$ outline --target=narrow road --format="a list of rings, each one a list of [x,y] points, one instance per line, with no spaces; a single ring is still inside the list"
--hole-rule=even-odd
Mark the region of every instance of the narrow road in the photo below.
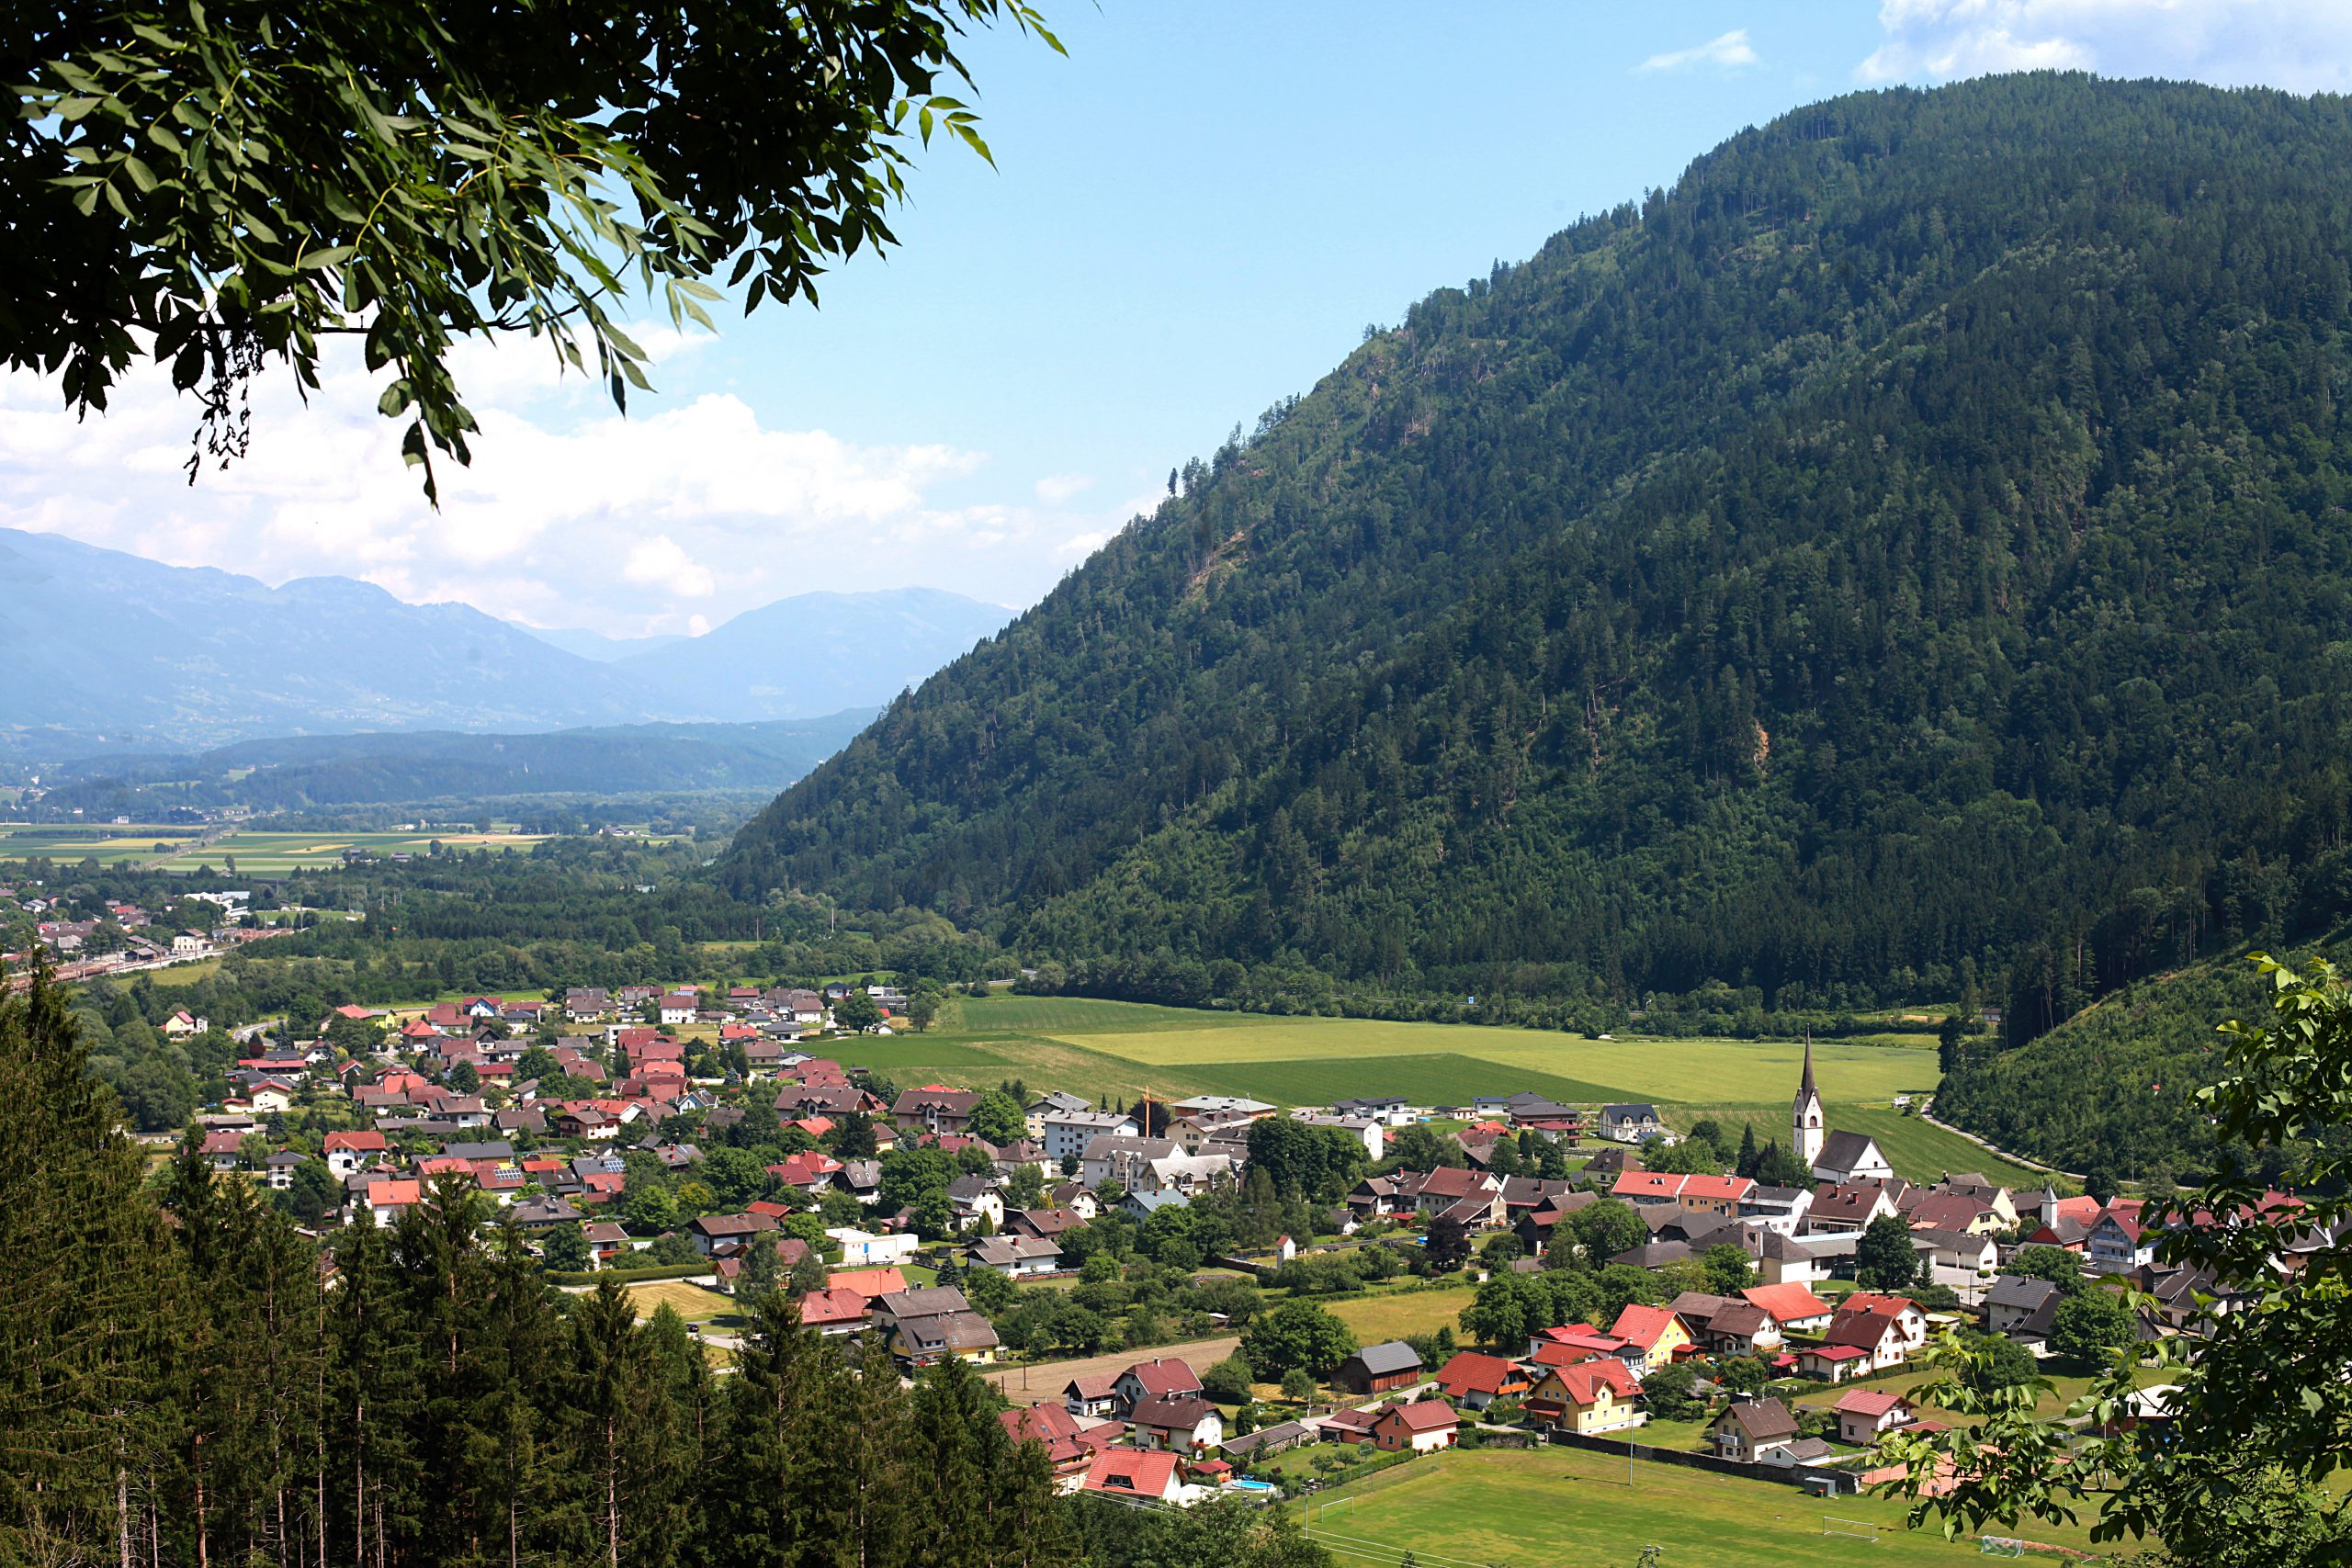
[[[2072,1179],[2080,1180],[2084,1179],[2081,1173],[2069,1172],[2002,1148],[1987,1140],[1939,1119],[1932,1112],[1930,1100],[1917,1111],[1919,1118],[1940,1129],[1962,1138],[2007,1161],[2030,1168],[2052,1174],[2068,1176]]]

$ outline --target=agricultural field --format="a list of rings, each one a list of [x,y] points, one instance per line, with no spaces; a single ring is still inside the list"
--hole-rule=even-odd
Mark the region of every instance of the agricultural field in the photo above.
[[[1440,1326],[1459,1330],[1460,1313],[1473,1302],[1476,1292],[1465,1283],[1459,1288],[1389,1290],[1360,1297],[1322,1303],[1352,1331],[1360,1344],[1377,1344],[1415,1335],[1434,1333]]]
[[[1015,1076],[1033,1085],[1131,1101],[1145,1089],[1164,1099],[1205,1092],[1244,1095],[1286,1105],[1327,1102],[1351,1095],[1394,1092],[1418,1103],[1462,1103],[1476,1094],[1531,1089],[1564,1101],[1650,1100],[1667,1108],[1668,1123],[1684,1127],[1702,1114],[1757,1125],[1759,1137],[1782,1136],[1804,1049],[1800,1043],[1690,1039],[1599,1040],[1517,1029],[1221,1013],[1089,999],[1003,996],[950,999],[931,1032],[839,1043],[837,1055],[907,1083],[930,1077],[977,1087]],[[1888,1108],[1894,1094],[1931,1090],[1939,1074],[1931,1038],[1893,1034],[1870,1040],[1815,1043],[1816,1076],[1836,1125],[1879,1135],[1902,1173],[1928,1180],[1947,1170],[1977,1169],[2013,1182],[2031,1176],[1961,1139]]]
[[[345,851],[358,848],[384,857],[399,852],[423,856],[435,840],[447,846],[529,852],[543,839],[517,833],[289,832],[237,829],[206,842],[198,829],[184,826],[130,825],[64,827],[0,823],[0,861],[43,856],[64,863],[94,858],[103,864],[141,863],[177,870],[209,865],[225,873],[232,859],[238,872],[267,875],[339,864]]]
[[[738,1315],[739,1308],[732,1297],[679,1279],[629,1284],[622,1287],[630,1299],[639,1319],[650,1318],[661,1305],[668,1305],[687,1322],[707,1322],[718,1317]]]
[[[1632,1563],[1645,1546],[1657,1545],[1660,1568],[1806,1568],[1849,1561],[1897,1568],[1958,1563],[1981,1557],[1974,1540],[1946,1540],[1935,1528],[1908,1530],[1902,1503],[1872,1496],[1813,1499],[1793,1487],[1655,1463],[1634,1465],[1602,1452],[1554,1448],[1533,1450],[1458,1450],[1391,1469],[1350,1487],[1293,1504],[1315,1539],[1349,1562],[1398,1564],[1408,1551],[1425,1568],[1482,1568],[1487,1564]],[[2083,1551],[2090,1545],[2085,1528],[2034,1525],[2018,1532],[2035,1541]],[[1824,1535],[1825,1516],[1836,1516],[1851,1534]]]

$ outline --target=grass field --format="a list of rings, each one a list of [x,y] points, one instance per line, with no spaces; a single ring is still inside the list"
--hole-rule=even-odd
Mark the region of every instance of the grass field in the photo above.
[[[733,1298],[683,1280],[672,1280],[635,1283],[624,1287],[640,1319],[650,1317],[661,1305],[668,1304],[688,1322],[704,1321],[739,1312]]]
[[[1866,1106],[1831,1102],[1830,1122],[1834,1128],[1867,1134],[1876,1140],[1899,1174],[1909,1179],[1929,1183],[1947,1173],[1977,1172],[2005,1185],[2039,1190],[2046,1175],[1996,1156],[1966,1140],[1914,1116],[1906,1116],[1886,1105]],[[1754,1124],[1758,1143],[1789,1135],[1786,1106],[1692,1106],[1691,1115],[1712,1115],[1722,1122],[1736,1140],[1742,1122]]]
[[[1872,1497],[1810,1498],[1792,1487],[1650,1462],[1629,1468],[1623,1457],[1557,1448],[1534,1450],[1457,1451],[1396,1467],[1348,1488],[1295,1504],[1316,1539],[1351,1562],[1397,1564],[1407,1551],[1430,1568],[1493,1564],[1521,1568],[1559,1563],[1631,1564],[1645,1545],[1658,1545],[1662,1568],[1804,1568],[1844,1562],[1904,1565],[1956,1564],[1981,1555],[1974,1540],[1946,1541],[1935,1529],[1905,1530],[1901,1503]],[[2089,1546],[2086,1529],[2036,1525],[2019,1532],[2031,1540],[2083,1550]],[[1874,1531],[1871,1540],[1823,1535],[1823,1516],[1835,1515]]]
[[[1381,1343],[1411,1335],[1431,1333],[1441,1326],[1459,1328],[1459,1314],[1475,1299],[1475,1292],[1465,1285],[1463,1289],[1410,1290],[1329,1303],[1328,1309],[1354,1333],[1360,1344]]]
[[[1206,1092],[1244,1095],[1286,1105],[1329,1102],[1350,1095],[1395,1092],[1416,1103],[1461,1103],[1478,1094],[1532,1089],[1568,1102],[1643,1100],[1671,1106],[1669,1123],[1685,1126],[1702,1113],[1758,1123],[1760,1136],[1781,1134],[1804,1055],[1801,1043],[1705,1039],[1605,1041],[1513,1029],[1221,1013],[1079,998],[1002,996],[951,999],[931,1033],[841,1044],[839,1055],[887,1073],[902,1085],[931,1077],[978,1087],[1017,1075],[1031,1086],[1132,1100],[1144,1088],[1163,1098]],[[1884,1109],[1894,1092],[1931,1089],[1939,1075],[1931,1040],[1891,1034],[1873,1043],[1831,1042],[1815,1045],[1816,1077],[1839,1124],[1886,1137],[1890,1156],[1906,1175],[1931,1179],[1943,1170],[1974,1168],[2012,1180],[2023,1174],[1959,1139]]]
[[[101,863],[152,863],[175,869],[208,864],[225,872],[227,860],[234,858],[239,872],[271,874],[338,864],[345,849],[362,849],[378,854],[408,853],[423,856],[435,839],[447,845],[527,852],[542,840],[539,837],[516,834],[233,831],[209,843],[200,843],[197,830],[187,827],[138,824],[64,827],[0,823],[0,861],[43,856],[64,863],[94,858]]]

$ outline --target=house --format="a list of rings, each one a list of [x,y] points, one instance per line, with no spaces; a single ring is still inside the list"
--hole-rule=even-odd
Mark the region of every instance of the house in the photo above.
[[[1974,1197],[1932,1189],[1912,1189],[1897,1205],[1907,1224],[1916,1231],[1955,1231],[1986,1235],[2009,1228],[1994,1208]]]
[[[1414,1207],[1426,1215],[1448,1215],[1476,1229],[1503,1223],[1503,1179],[1484,1172],[1442,1167],[1415,1179],[1411,1189]]]
[[[893,1355],[910,1366],[927,1367],[951,1356],[984,1365],[995,1361],[999,1342],[996,1332],[984,1317],[973,1311],[960,1289],[935,1286],[918,1288],[875,1298],[869,1307],[877,1328],[886,1334]]]
[[[1783,1331],[1808,1333],[1829,1326],[1835,1314],[1832,1305],[1798,1283],[1748,1287],[1737,1292],[1743,1299],[1765,1311]]]
[[[1157,1394],[1139,1399],[1127,1414],[1126,1419],[1137,1446],[1196,1454],[1223,1442],[1224,1422],[1217,1406],[1198,1394]]]
[[[1308,1127],[1340,1132],[1362,1144],[1369,1160],[1377,1161],[1383,1157],[1385,1141],[1385,1130],[1380,1122],[1366,1117],[1303,1113],[1295,1115],[1295,1120]]]
[[[1423,1381],[1423,1364],[1418,1353],[1402,1341],[1389,1341],[1363,1348],[1340,1363],[1330,1375],[1330,1383],[1362,1398],[1411,1386]]]
[[[1561,1427],[1578,1434],[1625,1428],[1637,1424],[1641,1418],[1635,1403],[1640,1385],[1634,1372],[1615,1358],[1603,1358],[1546,1368],[1526,1401],[1527,1414],[1535,1423]]]
[[[1916,1229],[1912,1233],[1914,1247],[1937,1267],[1973,1274],[1991,1274],[1998,1266],[1998,1247],[1992,1236],[1978,1232]]]
[[[1217,1179],[1233,1174],[1232,1159],[1222,1154],[1192,1155],[1180,1152],[1143,1161],[1136,1169],[1130,1180],[1131,1193],[1153,1194],[1174,1193],[1189,1198],[1206,1190]]]
[[[1275,1114],[1280,1108],[1272,1104],[1241,1097],[1219,1095],[1201,1095],[1171,1103],[1168,1110],[1172,1117],[1198,1117],[1207,1115],[1245,1118],[1251,1121],[1261,1120]]]
[[[1838,1186],[1825,1186],[1815,1191],[1807,1222],[1809,1232],[1863,1231],[1873,1220],[1898,1214],[1897,1201],[1885,1187],[1875,1182]]]
[[[856,1290],[837,1285],[809,1292],[800,1299],[801,1323],[816,1331],[820,1337],[840,1337],[863,1334],[870,1325],[869,1297]]]
[[[1124,1187],[1133,1185],[1135,1175],[1147,1162],[1182,1154],[1182,1146],[1173,1140],[1102,1134],[1091,1139],[1080,1155],[1080,1179],[1086,1187],[1099,1189],[1114,1182]]]
[[[1795,1236],[1804,1226],[1814,1201],[1814,1191],[1808,1187],[1754,1186],[1738,1201],[1737,1216],[1761,1229],[1784,1236]]]
[[[1388,1128],[1410,1125],[1415,1119],[1401,1096],[1353,1098],[1337,1102],[1329,1108],[1335,1115],[1346,1117],[1362,1117],[1374,1121]]]
[[[910,1234],[876,1235],[852,1227],[829,1227],[824,1234],[841,1245],[842,1267],[851,1269],[896,1267],[910,1261],[920,1246],[919,1237]]]
[[[1147,1221],[1156,1213],[1164,1208],[1182,1208],[1188,1206],[1190,1200],[1183,1192],[1173,1190],[1129,1191],[1120,1204],[1121,1210],[1140,1221]]]
[[[867,1300],[905,1291],[910,1287],[901,1270],[895,1267],[878,1269],[838,1269],[833,1271],[829,1281],[830,1289],[854,1291]]]
[[[1841,1395],[1833,1407],[1838,1418],[1839,1441],[1861,1447],[1874,1444],[1883,1433],[1914,1423],[1917,1416],[1910,1401],[1901,1393],[1871,1389],[1853,1389]]]
[[[388,1151],[386,1135],[376,1130],[331,1132],[325,1135],[323,1142],[324,1157],[333,1174],[339,1179],[346,1179]]]
[[[1083,1156],[1089,1145],[1096,1136],[1136,1137],[1140,1130],[1133,1117],[1122,1112],[1093,1110],[1081,1100],[1076,1110],[1052,1106],[1038,1116],[1034,1135],[1043,1144],[1046,1158],[1057,1165],[1066,1158]]]
[[[1228,1460],[1247,1463],[1286,1451],[1316,1438],[1315,1431],[1301,1422],[1284,1421],[1249,1433],[1227,1438],[1220,1448]]]
[[[629,1248],[627,1232],[619,1224],[601,1222],[582,1226],[582,1235],[591,1247],[592,1267],[600,1269],[613,1266]]]
[[[1908,1351],[1899,1314],[1882,1310],[1840,1313],[1824,1336],[1824,1348],[1842,1347],[1862,1352],[1868,1357],[1865,1371],[1878,1371],[1905,1363]]]
[[[956,1217],[957,1229],[969,1229],[985,1220],[991,1229],[1001,1229],[1005,1214],[1002,1194],[994,1181],[988,1178],[967,1174],[959,1176],[950,1182],[945,1190]]]
[[[1817,1180],[1841,1185],[1861,1179],[1891,1179],[1895,1173],[1873,1139],[1863,1134],[1832,1130],[1827,1133],[1811,1168]]]
[[[209,942],[202,934],[192,931],[182,931],[172,938],[171,952],[174,960],[201,957],[209,950]]]
[[[1069,1233],[1082,1227],[1087,1222],[1072,1208],[1049,1207],[1037,1209],[1011,1211],[1006,1217],[1009,1233],[1032,1236],[1057,1243]]]
[[[172,1014],[162,1025],[161,1032],[167,1039],[178,1039],[209,1032],[209,1020],[197,1017],[184,1010]]]
[[[1047,1461],[1057,1481],[1075,1485],[1098,1449],[1082,1440],[1077,1419],[1062,1405],[1041,1402],[1031,1406],[1001,1412],[999,1421],[1014,1445],[1035,1440],[1046,1450]]]
[[[1430,1452],[1454,1445],[1460,1427],[1460,1417],[1442,1400],[1430,1399],[1409,1404],[1391,1404],[1371,1428],[1374,1446],[1385,1451]]]
[[[1632,1145],[1666,1134],[1667,1131],[1654,1105],[1646,1103],[1604,1104],[1600,1112],[1599,1130],[1601,1136],[1615,1142]]]
[[[1124,1413],[1149,1397],[1197,1395],[1202,1392],[1199,1377],[1188,1362],[1173,1358],[1156,1358],[1131,1365],[1113,1381],[1115,1408]]]
[[[1895,1318],[1905,1351],[1920,1350],[1927,1345],[1928,1326],[1926,1312],[1914,1301],[1905,1296],[1858,1291],[1846,1297],[1838,1305],[1839,1314],[1871,1312],[1891,1315]]]
[[[700,1253],[707,1258],[721,1247],[739,1246],[762,1234],[775,1232],[777,1222],[767,1214],[746,1213],[704,1216],[692,1221],[686,1228]]]
[[[281,1150],[270,1155],[265,1162],[266,1184],[271,1190],[290,1190],[295,1171],[305,1162],[305,1156],[292,1150]]]
[[[1779,1399],[1736,1400],[1717,1419],[1709,1433],[1718,1457],[1734,1462],[1755,1463],[1770,1461],[1775,1454],[1799,1439],[1798,1423],[1786,1405]]]
[[[567,989],[564,1004],[566,1017],[570,1021],[585,1023],[595,1021],[613,1010],[613,1004],[606,991],[601,987],[573,987]]]
[[[395,1224],[401,1213],[424,1201],[423,1184],[415,1179],[382,1179],[369,1183],[362,1201],[370,1212],[375,1224],[380,1226]]]
[[[2089,1272],[2096,1275],[2127,1272],[2154,1263],[2160,1233],[2142,1225],[2140,1201],[2120,1200],[2108,1205],[2087,1227],[2083,1251]]]
[[[1675,1313],[1663,1307],[1630,1303],[1623,1310],[1610,1330],[1611,1336],[1639,1349],[1642,1371],[1645,1375],[1669,1364],[1677,1354],[1692,1347],[1693,1337]]]
[[[967,1129],[972,1111],[981,1097],[976,1092],[932,1085],[902,1092],[890,1109],[894,1125],[900,1132],[929,1132],[933,1134],[962,1134]]]
[[[1865,1376],[1871,1371],[1870,1351],[1845,1345],[1805,1346],[1796,1352],[1797,1369],[1801,1375],[1836,1383]]]
[[[1125,1497],[1143,1497],[1173,1504],[1179,1496],[1178,1455],[1169,1452],[1106,1448],[1095,1453],[1089,1462],[1080,1491]]]
[[[1091,1417],[1110,1417],[1119,1409],[1118,1376],[1073,1377],[1065,1386],[1063,1393],[1064,1407],[1073,1416]]]
[[[1985,1325],[1988,1330],[2031,1345],[2045,1341],[2064,1294],[2059,1285],[2052,1281],[2020,1275],[2003,1275],[1996,1279],[1984,1298]]]
[[[1528,1373],[1516,1363],[1500,1357],[1472,1351],[1458,1351],[1437,1373],[1439,1387],[1447,1399],[1475,1410],[1485,1410],[1498,1400],[1518,1398],[1527,1394],[1532,1385]]]
[[[980,1239],[968,1248],[967,1255],[970,1266],[993,1269],[1014,1278],[1056,1272],[1060,1267],[1062,1250],[1057,1243],[1025,1235],[999,1235]]]

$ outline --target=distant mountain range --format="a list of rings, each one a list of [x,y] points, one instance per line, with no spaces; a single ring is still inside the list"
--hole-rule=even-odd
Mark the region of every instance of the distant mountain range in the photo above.
[[[119,814],[150,820],[172,807],[208,809],[238,807],[264,812],[531,795],[636,795],[708,791],[768,791],[787,785],[846,743],[877,711],[863,707],[816,719],[733,724],[649,724],[522,734],[434,731],[298,737],[243,741],[195,753],[119,755],[77,760],[43,770],[42,808],[52,813],[78,810],[94,820]]]
[[[0,529],[0,576],[12,590],[0,610],[0,753],[58,759],[118,749],[183,753],[243,739],[298,734],[425,730],[531,731],[660,721],[731,722],[811,718],[879,705],[973,646],[1011,618],[1005,609],[933,590],[800,595],[744,615],[703,637],[622,639],[520,627],[458,604],[410,604],[372,585],[344,578],[300,579],[277,588],[220,570],[174,567],[51,535]]]

